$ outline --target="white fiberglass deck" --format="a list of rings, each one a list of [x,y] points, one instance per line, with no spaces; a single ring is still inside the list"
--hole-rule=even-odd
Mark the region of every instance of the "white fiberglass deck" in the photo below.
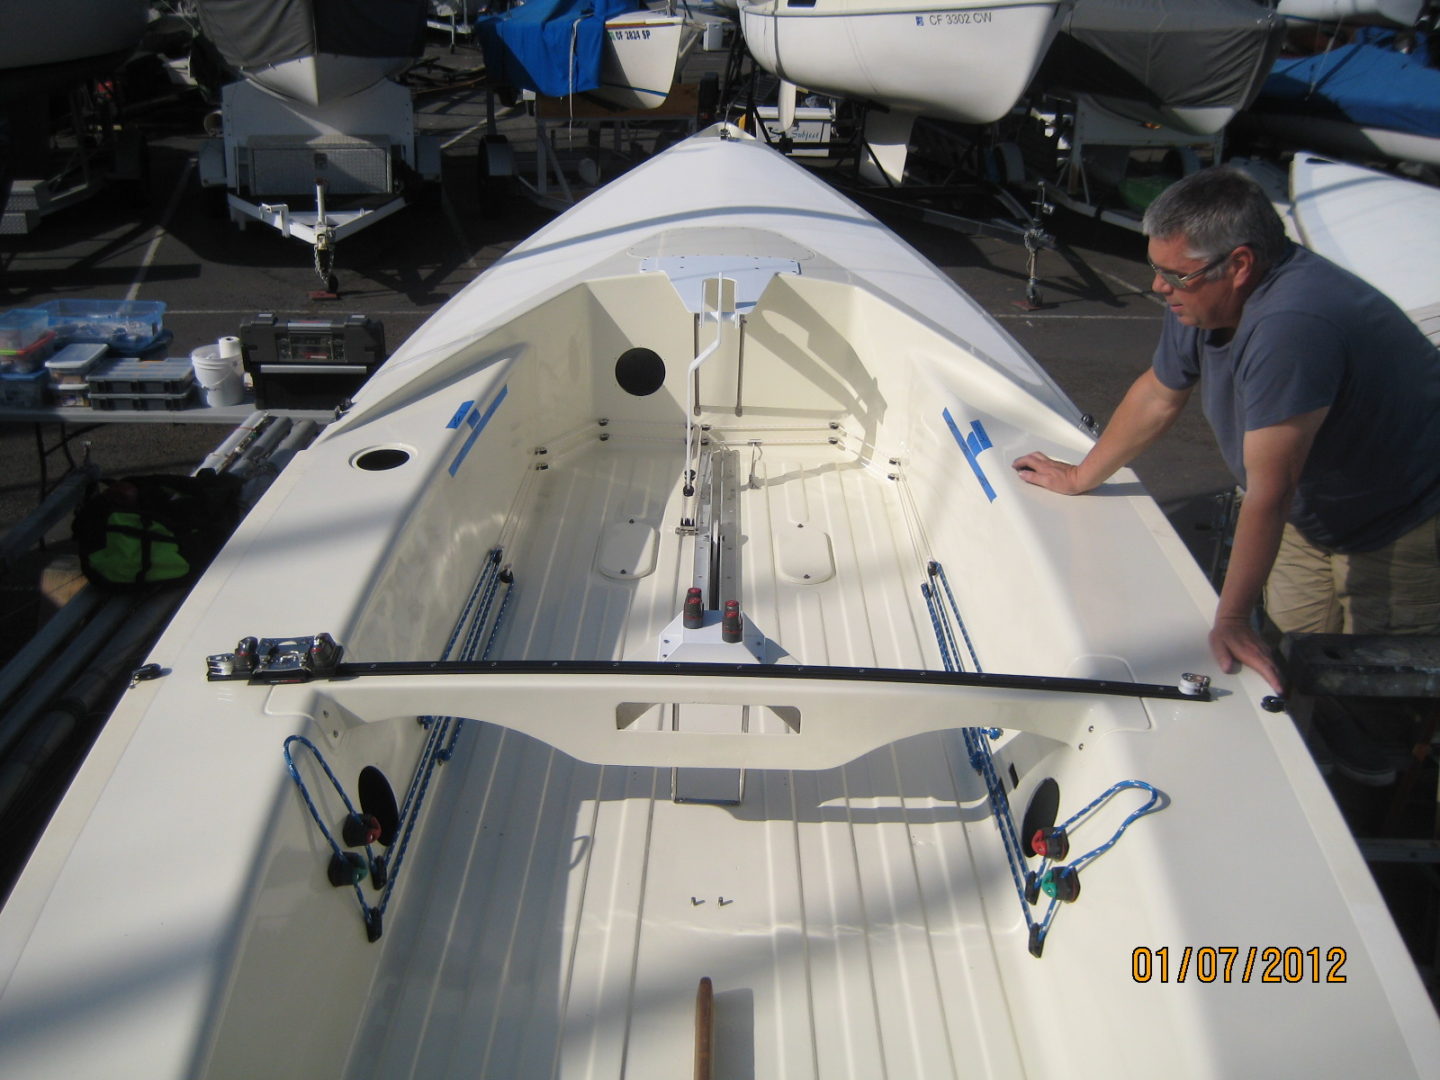
[[[926,569],[907,530],[902,485],[855,461],[854,454],[827,444],[828,428],[811,433],[793,432],[757,445],[737,444],[741,584],[738,598],[745,612],[781,650],[778,662],[920,668],[940,665],[920,592]],[[678,613],[693,571],[694,538],[676,535],[681,516],[681,446],[675,440],[631,439],[619,430],[606,442],[591,442],[532,476],[518,527],[502,558],[513,566],[517,588],[494,659],[657,659],[661,632]],[[607,554],[618,565],[628,559],[638,565],[599,568]]]
[[[1005,1075],[1021,1071],[977,880],[1009,903],[1000,916],[1018,929],[1003,945],[1024,955],[1024,931],[997,832],[959,733],[902,741],[836,770],[747,773],[740,806],[673,802],[671,770],[588,766],[523,735],[471,723],[455,760],[442,770],[433,827],[416,856],[405,918],[388,936],[380,986],[349,1069],[356,1076],[468,1075],[501,1077],[687,1075],[693,1050],[696,984],[707,975],[716,988],[717,1076],[912,1076]],[[741,533],[743,593],[747,612],[794,660],[814,664],[922,667],[936,660],[919,587],[925,574],[906,526],[901,484],[866,468],[816,433],[803,445],[741,446]],[[680,449],[616,434],[536,473],[517,515],[514,600],[497,658],[591,658],[597,640],[624,640],[625,658],[650,660],[690,581],[692,540],[677,536]],[[606,523],[654,525],[659,539],[652,570],[638,581],[618,582],[595,569]],[[829,539],[834,575],[807,582],[786,555],[763,540],[802,526]],[[669,507],[651,500],[660,474],[677,477]]]

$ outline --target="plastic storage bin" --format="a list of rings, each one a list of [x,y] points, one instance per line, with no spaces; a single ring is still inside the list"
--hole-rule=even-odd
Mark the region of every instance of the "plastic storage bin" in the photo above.
[[[48,404],[49,386],[49,373],[42,369],[37,371],[26,373],[0,373],[0,407],[9,408],[41,408]]]
[[[195,379],[193,367],[188,357],[158,361],[146,361],[122,358],[109,361],[89,372],[87,379],[91,394],[114,395],[188,395],[193,387]]]
[[[91,408],[100,411],[177,411],[190,407],[193,387],[178,393],[170,394],[103,394],[92,391],[88,395]]]
[[[99,344],[72,344],[56,352],[44,365],[50,376],[52,401],[55,405],[63,407],[81,407],[89,405],[89,392],[88,374],[106,356],[107,346]]]
[[[41,306],[48,316],[51,329],[55,330],[60,344],[85,343],[107,344],[114,352],[124,355],[138,355],[154,345],[162,332],[165,307],[164,302],[61,299],[47,302]]]
[[[42,336],[49,327],[48,313],[41,309],[24,309],[18,308],[0,312],[0,352],[15,352],[25,349]]]
[[[0,369],[13,374],[27,374],[42,370],[46,360],[51,354],[55,341],[55,333],[48,330],[24,348],[17,351],[6,351],[0,355]]]

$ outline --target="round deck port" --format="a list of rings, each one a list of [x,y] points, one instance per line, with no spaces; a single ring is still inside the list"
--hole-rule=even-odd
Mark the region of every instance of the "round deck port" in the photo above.
[[[627,350],[620,355],[615,364],[615,377],[621,388],[633,396],[648,396],[659,390],[664,384],[666,373],[665,363],[659,355],[649,348],[635,347]]]
[[[412,453],[409,449],[397,446],[383,446],[370,448],[360,452],[350,459],[352,466],[364,471],[387,471],[402,466],[410,460]]]

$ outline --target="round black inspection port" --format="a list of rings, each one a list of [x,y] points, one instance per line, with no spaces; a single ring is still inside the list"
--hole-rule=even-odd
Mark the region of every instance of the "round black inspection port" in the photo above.
[[[361,771],[358,782],[358,793],[362,813],[372,815],[379,821],[381,830],[379,842],[388,847],[394,842],[399,825],[399,810],[392,787],[381,770],[373,766],[367,766]]]
[[[664,385],[666,370],[663,359],[651,349],[636,347],[627,350],[618,357],[615,367],[616,381],[623,390],[634,396],[650,396]]]
[[[367,471],[385,471],[396,468],[406,463],[410,458],[410,453],[403,449],[392,447],[381,447],[362,452],[355,458],[353,463],[357,468]]]

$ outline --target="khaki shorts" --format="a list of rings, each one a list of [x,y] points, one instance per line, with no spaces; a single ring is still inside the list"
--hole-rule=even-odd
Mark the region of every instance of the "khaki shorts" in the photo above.
[[[1378,551],[1346,554],[1329,551],[1310,542],[1287,522],[1277,557],[1265,587],[1266,614],[1283,633],[1401,634],[1440,635],[1440,516],[1436,516]]]

